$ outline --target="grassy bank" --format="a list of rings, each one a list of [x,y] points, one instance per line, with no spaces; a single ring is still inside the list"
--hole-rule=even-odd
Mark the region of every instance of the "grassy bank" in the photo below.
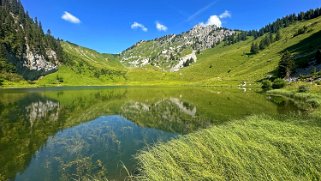
[[[297,103],[298,107],[300,107],[304,108],[308,110],[312,110],[316,108],[320,107],[321,103],[321,96],[317,94],[313,93],[299,93],[301,92],[286,90],[281,89],[277,90],[274,90],[268,91],[267,95],[282,96],[293,100],[293,102]]]
[[[137,157],[140,163],[140,171],[141,175],[136,178],[139,180],[198,180],[202,177],[202,180],[302,180],[321,180],[321,125],[319,119],[303,121],[299,119],[275,119],[265,116],[254,116],[243,120],[233,122],[203,130],[157,146],[141,152]]]

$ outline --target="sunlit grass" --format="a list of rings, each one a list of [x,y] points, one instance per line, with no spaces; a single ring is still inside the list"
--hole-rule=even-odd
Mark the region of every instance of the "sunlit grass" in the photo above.
[[[136,178],[139,180],[198,180],[201,178],[203,180],[317,180],[321,178],[321,136],[320,120],[308,120],[303,121],[299,118],[277,119],[265,116],[253,116],[246,119],[212,127],[157,146],[141,152],[137,157],[140,163],[140,175]]]

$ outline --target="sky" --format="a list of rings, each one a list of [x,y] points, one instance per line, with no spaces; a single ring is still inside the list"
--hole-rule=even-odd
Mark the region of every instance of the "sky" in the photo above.
[[[49,28],[55,37],[75,43],[95,50],[102,53],[119,53],[137,42],[141,40],[148,40],[169,34],[176,34],[187,31],[196,25],[200,24],[204,26],[211,24],[233,29],[247,30],[258,29],[275,20],[286,15],[321,7],[321,0],[213,0],[108,0],[38,0],[21,0],[26,10],[32,18],[36,17],[40,20],[45,31]]]

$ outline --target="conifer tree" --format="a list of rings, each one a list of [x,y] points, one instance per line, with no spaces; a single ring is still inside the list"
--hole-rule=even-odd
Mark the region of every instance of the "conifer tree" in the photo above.
[[[250,52],[253,54],[257,54],[259,52],[259,48],[257,43],[252,43]]]
[[[290,52],[288,51],[287,51],[282,54],[281,61],[279,63],[279,77],[288,79],[290,77],[295,65],[293,59],[293,58]]]

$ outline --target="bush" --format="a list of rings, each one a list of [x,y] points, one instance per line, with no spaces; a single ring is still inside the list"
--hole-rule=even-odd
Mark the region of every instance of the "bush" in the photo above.
[[[63,77],[59,77],[59,75],[57,75],[56,79],[58,83],[63,83],[64,81]]]
[[[321,81],[316,81],[317,86],[318,85],[321,85]]]
[[[28,80],[28,83],[31,85],[33,85],[37,83],[34,81]]]
[[[272,88],[275,89],[280,89],[285,87],[286,85],[286,81],[280,78],[278,78],[274,80],[273,83]]]
[[[2,86],[4,81],[3,79],[0,79],[0,86]]]
[[[307,32],[308,32],[308,28],[305,26],[302,28],[298,29],[296,33],[295,32],[294,37],[304,34]]]
[[[190,64],[194,63],[194,59],[192,58],[189,59],[185,62],[183,64],[184,67],[188,67]]]
[[[272,88],[272,82],[269,80],[263,80],[262,83],[262,89],[265,90],[271,90]]]
[[[310,90],[309,87],[308,87],[304,85],[303,85],[298,88],[298,92],[302,93],[307,92]]]

